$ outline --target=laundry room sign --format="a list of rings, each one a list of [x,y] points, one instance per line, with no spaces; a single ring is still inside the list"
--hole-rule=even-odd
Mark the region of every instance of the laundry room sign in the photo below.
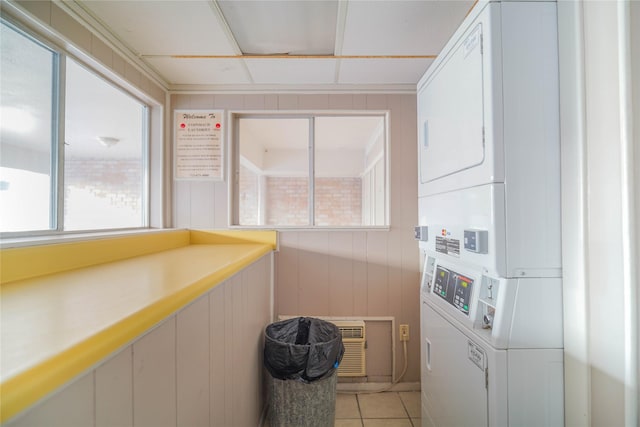
[[[224,180],[224,149],[224,143],[223,110],[174,110],[174,179],[189,179]]]

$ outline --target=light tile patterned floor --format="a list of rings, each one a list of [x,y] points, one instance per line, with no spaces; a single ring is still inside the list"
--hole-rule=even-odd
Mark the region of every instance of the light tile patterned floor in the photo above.
[[[420,392],[382,392],[384,393],[360,394],[354,394],[338,393],[336,403],[336,414],[335,427],[420,427],[421,423],[420,416]]]
[[[336,400],[336,412],[335,427],[421,427],[421,419],[420,392],[384,392],[365,394],[338,393]],[[269,427],[268,419],[264,427]]]

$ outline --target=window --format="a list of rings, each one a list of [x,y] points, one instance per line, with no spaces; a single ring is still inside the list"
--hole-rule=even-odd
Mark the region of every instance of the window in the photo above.
[[[147,226],[146,192],[147,106],[55,49],[51,48],[2,20],[0,43],[1,56],[0,111],[0,231],[32,234],[45,232],[133,228]]]
[[[58,54],[15,30],[2,22],[0,30],[1,71],[0,76],[0,226],[2,231],[20,231],[52,228],[55,220],[56,201],[50,196],[55,185],[55,142],[57,135],[54,130],[56,122],[55,107],[57,101],[55,73],[58,68]]]
[[[235,176],[233,194],[234,217],[233,225],[246,226],[292,227],[354,227],[387,225],[386,113],[356,115],[276,115],[234,114],[234,160]]]
[[[71,60],[66,60],[64,188],[64,230],[75,230],[140,227],[144,225],[145,143],[146,108],[138,101],[117,89]]]

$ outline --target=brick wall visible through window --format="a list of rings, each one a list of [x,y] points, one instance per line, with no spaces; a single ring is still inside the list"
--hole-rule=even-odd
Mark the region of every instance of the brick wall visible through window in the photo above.
[[[362,225],[362,180],[359,178],[316,178],[315,183],[315,214],[316,225],[353,226]]]
[[[362,221],[362,183],[360,178],[315,178],[315,211],[316,225],[329,226],[333,225],[346,226],[360,225]],[[266,182],[267,218],[267,225],[308,225],[309,220],[308,209],[308,178],[282,177],[267,177]]]
[[[78,199],[74,193],[80,191],[91,195],[96,200],[102,200],[106,206],[122,209],[126,209],[126,212],[134,212],[141,216],[142,202],[141,198],[142,178],[142,171],[140,167],[140,160],[83,158],[84,159],[65,159],[65,222],[80,220],[84,212],[81,204],[86,202],[83,198]],[[77,216],[71,214],[67,209],[73,209]],[[99,214],[107,214],[107,212],[100,211]],[[125,221],[123,225],[129,225]]]
[[[303,226],[309,224],[308,201],[308,179],[305,177],[266,177],[266,210],[267,214],[266,221],[267,225],[298,225]]]

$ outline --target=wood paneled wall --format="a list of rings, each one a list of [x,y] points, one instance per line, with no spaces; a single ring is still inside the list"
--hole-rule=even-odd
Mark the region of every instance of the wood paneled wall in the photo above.
[[[271,278],[272,254],[268,254],[213,289],[167,319],[101,364],[6,424],[6,427],[108,427],[147,426],[151,427],[202,426],[258,426],[265,400],[262,393],[263,374],[262,361],[264,328],[271,322]]]
[[[280,230],[280,252],[276,254],[276,281],[275,298],[276,314],[326,316],[394,316],[397,324],[410,324],[411,338],[408,347],[408,370],[403,381],[419,382],[419,250],[413,235],[413,228],[417,223],[417,150],[416,99],[414,95],[385,94],[251,95],[228,95],[196,94],[192,95],[171,95],[171,109],[280,110],[388,110],[390,114],[389,134],[390,196],[390,226],[388,230],[353,230],[345,231],[325,230],[294,231]],[[174,181],[174,226],[192,228],[228,228],[228,181],[220,182]],[[389,360],[392,349],[389,328],[367,323],[369,347],[367,368],[373,381],[388,380],[391,374]],[[402,370],[402,346],[396,341],[396,375]]]

